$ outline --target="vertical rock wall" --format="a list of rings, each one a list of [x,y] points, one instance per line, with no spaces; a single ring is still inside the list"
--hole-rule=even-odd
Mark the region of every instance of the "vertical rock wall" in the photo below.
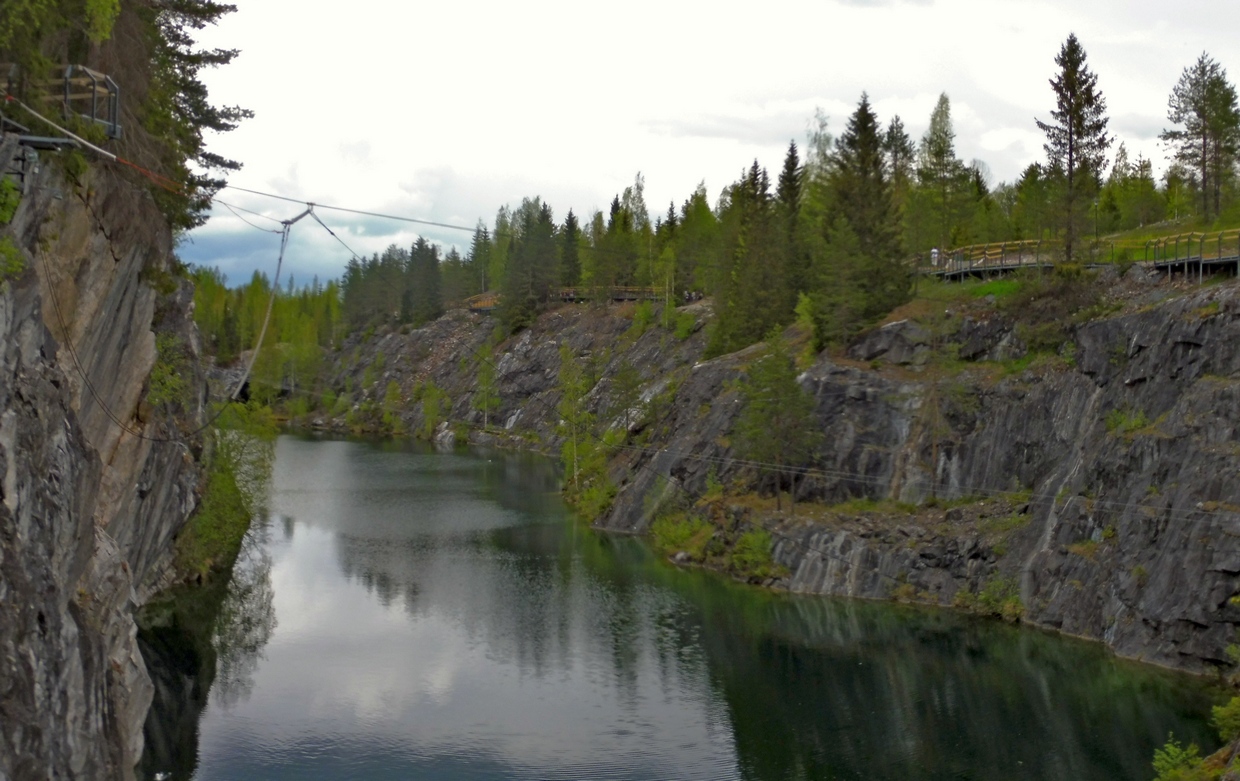
[[[169,576],[173,540],[193,508],[199,475],[194,456],[195,445],[164,412],[143,403],[150,371],[156,360],[154,328],[175,332],[191,360],[196,358],[197,340],[191,321],[192,294],[187,284],[171,275],[171,236],[145,189],[105,169],[92,167],[78,183],[68,183],[53,155],[33,163],[11,135],[0,138],[0,170],[24,172],[24,197],[11,223],[0,230],[24,255],[26,270],[0,284],[0,574],[0,779],[131,778],[142,747],[142,724],[151,698],[151,685],[137,648],[132,612]],[[200,416],[200,398],[189,399],[190,417]]]

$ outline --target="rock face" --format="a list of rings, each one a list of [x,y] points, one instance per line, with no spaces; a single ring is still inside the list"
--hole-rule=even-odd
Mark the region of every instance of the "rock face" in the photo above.
[[[190,366],[196,361],[197,338],[190,319],[192,295],[188,285],[170,276],[171,239],[163,219],[143,189],[96,169],[75,187],[50,163],[25,161],[13,135],[0,138],[0,170],[25,170],[24,196],[10,225],[0,227],[0,239],[21,250],[26,269],[0,283],[0,594],[0,778],[131,778],[142,747],[142,726],[151,696],[151,685],[137,647],[132,613],[168,576],[173,539],[194,507],[199,474],[190,445],[165,412],[150,410],[145,403],[147,378],[157,358],[154,328],[174,334]],[[186,399],[191,416],[199,414],[200,398]]]
[[[823,441],[815,469],[797,484],[799,499],[831,504],[858,497],[919,504],[929,498],[1020,501],[1019,522],[981,512],[981,527],[1002,529],[1002,534],[979,534],[977,525],[911,519],[903,531],[868,531],[864,519],[849,523],[773,521],[774,557],[790,571],[781,585],[796,591],[878,598],[901,595],[946,605],[983,592],[997,581],[1011,586],[1027,622],[1102,641],[1124,656],[1197,672],[1231,664],[1225,650],[1240,626],[1240,608],[1229,600],[1240,591],[1240,286],[1234,283],[1186,289],[1135,267],[1125,279],[1128,310],[1074,327],[1058,358],[1017,361],[1026,351],[1013,328],[1001,319],[968,317],[937,341],[953,343],[964,366],[949,376],[925,366],[934,341],[915,323],[899,322],[862,336],[842,360],[821,354],[799,379],[814,398]],[[568,306],[544,315],[533,327],[493,348],[502,405],[492,414],[521,444],[557,451],[559,344],[566,343],[595,372],[590,407],[605,428],[629,427],[629,447],[616,450],[609,468],[619,494],[597,526],[616,531],[643,533],[661,507],[703,495],[709,480],[753,479],[754,468],[736,460],[728,438],[741,405],[735,383],[761,347],[701,362],[705,339],[700,331],[683,342],[657,327],[638,334],[618,310]],[[414,387],[429,380],[447,391],[453,419],[483,422],[473,403],[477,388],[475,355],[493,326],[484,317],[458,312],[407,335],[391,332],[365,344],[348,345],[338,363],[335,386],[360,390],[361,405],[375,411],[387,382],[401,389],[400,415],[410,430],[422,424]],[[624,365],[639,367],[639,388],[623,403]],[[364,372],[383,353],[385,370],[362,389]],[[647,404],[638,416],[625,412],[634,397]],[[697,304],[699,328],[709,315]]]
[[[1027,621],[1105,642],[1119,654],[1196,672],[1231,664],[1225,651],[1240,625],[1240,607],[1229,602],[1240,590],[1240,407],[1240,289],[1232,284],[1185,293],[1152,308],[1078,326],[1068,361],[1000,379],[987,371],[911,381],[896,374],[841,366],[822,356],[800,379],[815,398],[824,441],[819,464],[800,490],[803,496],[831,503],[859,496],[918,503],[933,493],[942,498],[1028,493],[1031,521],[1010,533],[997,567],[968,567],[967,538],[935,530],[892,547],[845,529],[812,526],[776,536],[775,557],[792,572],[788,587],[801,591],[888,599],[903,582],[939,603],[949,603],[961,588],[980,591],[989,577],[1010,577],[1018,581]],[[641,529],[652,488],[661,479],[677,480],[693,493],[702,491],[700,456],[717,457],[699,426],[680,426],[663,448],[634,459],[637,476],[621,493],[604,526]],[[677,407],[706,403],[712,392],[694,383],[683,385]],[[715,372],[707,365],[697,369],[703,379]],[[926,548],[944,548],[927,558]]]

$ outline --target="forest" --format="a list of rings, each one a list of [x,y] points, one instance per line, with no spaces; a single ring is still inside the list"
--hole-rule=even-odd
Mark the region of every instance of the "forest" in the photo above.
[[[864,93],[836,136],[820,113],[802,145],[791,141],[776,175],[754,159],[712,204],[704,181],[681,202],[656,213],[646,202],[642,173],[606,209],[581,217],[570,208],[562,217],[537,195],[499,208],[492,225],[479,223],[464,251],[418,239],[414,245],[350,259],[340,282],[282,287],[278,294],[266,363],[261,372],[274,385],[296,388],[312,375],[318,349],[330,349],[349,333],[388,324],[418,327],[483,291],[500,292],[499,320],[506,334],[522,329],[564,289],[605,290],[618,286],[650,287],[669,305],[703,294],[714,301],[708,355],[728,353],[763,339],[771,330],[799,320],[811,328],[816,348],[843,341],[911,297],[917,270],[935,252],[972,244],[1041,238],[1055,248],[1057,263],[1072,268],[1095,258],[1100,237],[1240,225],[1237,171],[1240,119],[1236,90],[1222,66],[1205,52],[1185,69],[1170,93],[1163,141],[1170,154],[1164,175],[1155,180],[1153,161],[1130,153],[1109,133],[1105,99],[1079,40],[1071,34],[1057,53],[1045,118],[1036,121],[1045,138],[1045,159],[1030,163],[1015,182],[991,183],[985,162],[958,157],[950,97],[940,95],[921,139],[911,139],[900,116],[882,122]],[[217,271],[200,269],[196,271],[199,319],[209,347],[223,363],[251,345],[272,287],[263,274],[230,291]]]

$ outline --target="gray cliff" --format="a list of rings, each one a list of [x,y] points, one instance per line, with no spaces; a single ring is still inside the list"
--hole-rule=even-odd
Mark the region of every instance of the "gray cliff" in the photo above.
[[[174,537],[194,507],[199,474],[190,443],[166,413],[145,404],[147,381],[156,359],[155,328],[175,333],[189,356],[196,354],[196,336],[190,318],[192,295],[188,285],[171,277],[171,235],[145,188],[107,170],[90,169],[77,184],[70,184],[53,159],[32,160],[9,134],[0,141],[0,171],[22,171],[24,195],[10,224],[0,227],[0,237],[21,250],[25,269],[0,283],[0,579],[0,779],[131,778],[142,748],[142,726],[153,690],[137,646],[133,611],[169,579]],[[189,418],[200,415],[199,400],[190,400]]]
[[[904,519],[863,512],[814,519],[732,513],[737,523],[762,524],[774,534],[776,558],[789,574],[773,584],[800,592],[961,605],[996,582],[1009,583],[1027,622],[1103,642],[1122,655],[1198,673],[1232,666],[1226,649],[1235,639],[1240,609],[1229,600],[1240,591],[1240,448],[1236,435],[1240,386],[1240,286],[1233,282],[1197,287],[1171,283],[1137,266],[1121,282],[1109,271],[1095,284],[1122,287],[1126,303],[1072,328],[1056,360],[1014,365],[1025,351],[1016,329],[1002,317],[969,317],[938,341],[952,341],[960,366],[948,376],[925,367],[936,338],[915,322],[895,322],[862,336],[842,359],[820,354],[799,378],[813,398],[823,441],[814,470],[797,484],[799,498],[827,505],[858,497],[921,505]],[[628,428],[630,446],[614,452],[609,469],[619,493],[598,527],[642,534],[660,509],[702,496],[712,473],[718,481],[753,480],[753,469],[735,461],[729,436],[741,403],[735,384],[761,347],[703,362],[703,331],[681,341],[662,328],[635,329],[622,310],[578,306],[555,309],[487,354],[497,368],[501,406],[492,416],[516,444],[558,453],[559,347],[566,342],[597,380],[588,400],[602,428]],[[449,394],[452,418],[476,423],[477,356],[494,322],[459,310],[408,334],[386,330],[370,341],[348,343],[335,361],[333,388],[354,390],[354,426],[377,408],[389,382],[401,388],[404,426],[414,432],[423,424],[416,389],[430,380]],[[639,367],[640,392],[621,402],[624,366]],[[363,377],[381,353],[385,366],[366,389]],[[699,329],[709,320],[708,308],[693,306]],[[640,414],[624,409],[637,398]],[[474,432],[474,441],[497,441]]]

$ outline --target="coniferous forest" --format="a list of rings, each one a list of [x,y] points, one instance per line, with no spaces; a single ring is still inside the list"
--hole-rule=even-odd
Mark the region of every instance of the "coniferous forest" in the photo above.
[[[1240,181],[1237,177],[1240,119],[1236,90],[1222,65],[1204,52],[1171,87],[1163,141],[1168,153],[1166,171],[1156,180],[1152,160],[1131,154],[1109,131],[1105,97],[1080,41],[1071,34],[1049,65],[1045,112],[1036,122],[1045,137],[1044,159],[1029,163],[1015,182],[992,182],[985,162],[958,157],[950,96],[940,95],[921,138],[911,138],[901,117],[879,118],[866,93],[837,128],[819,113],[806,140],[791,142],[774,175],[759,159],[746,164],[712,204],[705,181],[679,203],[648,205],[642,173],[602,211],[580,215],[570,208],[560,213],[537,195],[500,207],[491,226],[480,221],[471,238],[446,248],[420,238],[410,247],[389,246],[383,253],[350,259],[340,281],[281,290],[269,342],[289,346],[276,365],[266,367],[269,379],[286,385],[308,375],[316,348],[328,348],[350,332],[386,324],[420,326],[483,292],[499,293],[497,315],[509,334],[526,326],[566,287],[583,296],[620,287],[641,287],[673,306],[704,295],[714,302],[708,354],[725,354],[761,340],[773,329],[799,320],[812,328],[817,348],[845,340],[913,295],[915,270],[934,254],[973,244],[1035,240],[1047,241],[1059,263],[1089,262],[1102,237],[1240,225]],[[247,284],[229,291],[216,271],[198,271],[198,309],[209,347],[225,362],[252,345],[271,282],[257,273]]]

